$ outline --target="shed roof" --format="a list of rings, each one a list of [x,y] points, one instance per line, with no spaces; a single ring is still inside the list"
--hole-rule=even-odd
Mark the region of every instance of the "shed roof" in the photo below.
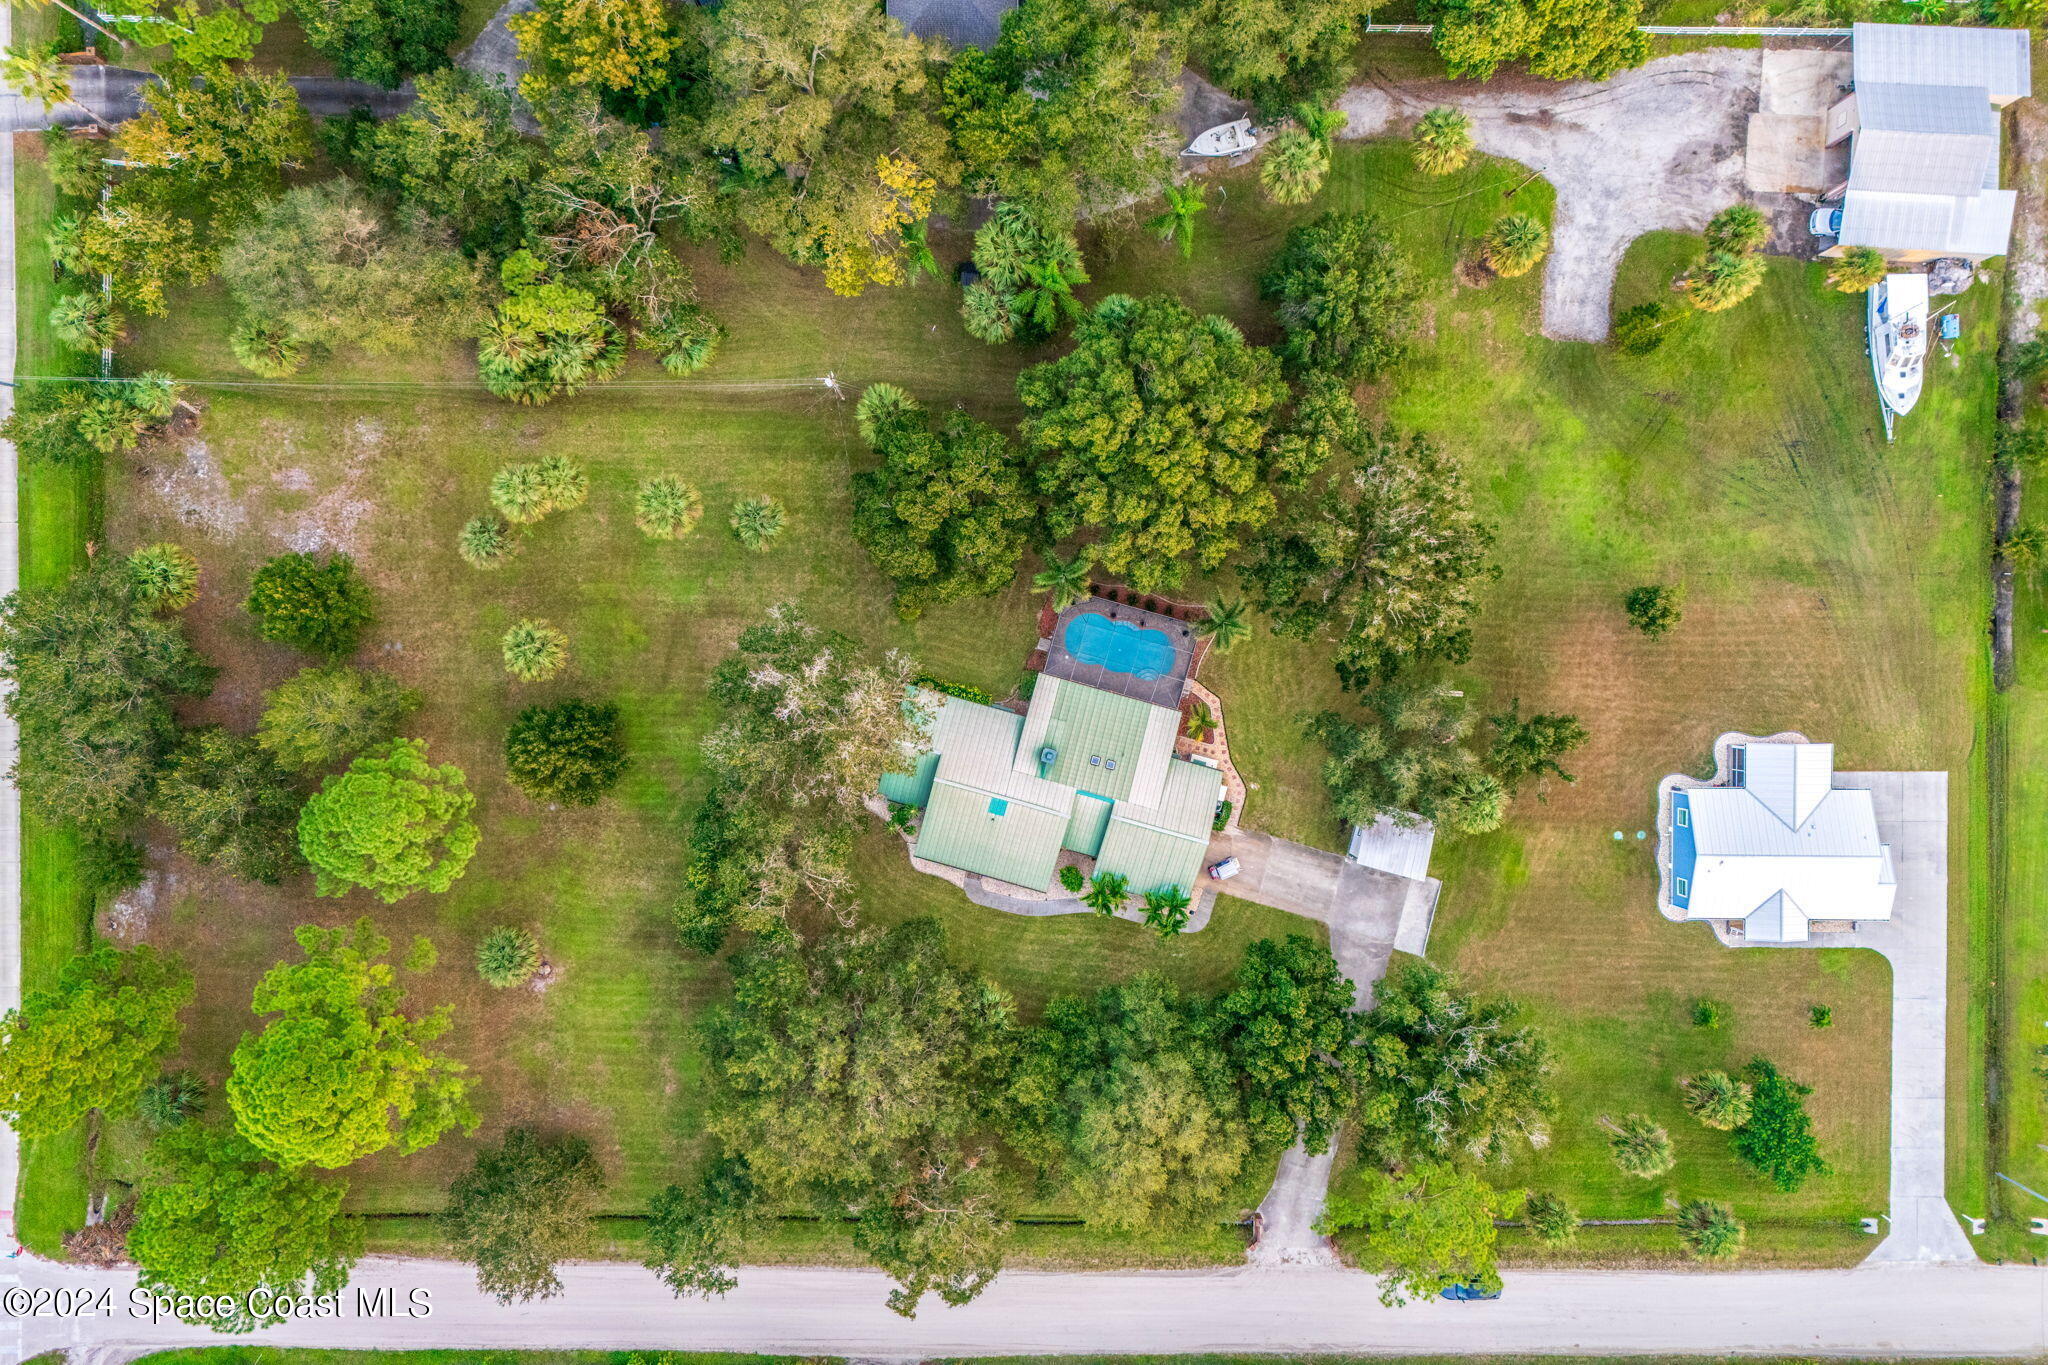
[[[2031,94],[2029,35],[2025,30],[1938,25],[1905,25],[1858,23],[1852,27],[1852,77],[1859,90],[1872,83],[1923,84],[1982,87],[1991,101],[2001,104]]]
[[[1849,187],[1853,190],[1959,196],[1972,196],[1983,190],[1988,169],[1994,174],[1999,142],[1994,134],[1904,131],[1865,126],[1855,134]]]
[[[1382,814],[1369,825],[1353,826],[1348,855],[1353,863],[1413,880],[1426,879],[1433,846],[1434,824],[1418,817],[1408,817],[1410,823],[1402,824],[1397,816]]]
[[[1885,250],[1926,251],[1981,259],[2006,252],[2016,203],[2016,191],[1987,188],[1967,197],[1873,191],[1851,187],[1843,200],[1843,219],[1838,241],[1845,246],[1870,246]]]
[[[1856,88],[1858,122],[1862,128],[1909,132],[1964,134],[1997,139],[1998,119],[1984,87],[1874,82]]]

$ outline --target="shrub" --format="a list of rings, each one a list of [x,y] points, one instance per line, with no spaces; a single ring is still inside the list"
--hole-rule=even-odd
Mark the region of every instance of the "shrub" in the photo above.
[[[1680,1242],[1694,1259],[1719,1261],[1735,1259],[1742,1249],[1746,1234],[1744,1226],[1724,1203],[1702,1199],[1686,1202],[1678,1211],[1677,1224]]]
[[[628,763],[619,725],[619,710],[615,705],[569,700],[550,706],[532,706],[522,711],[507,733],[504,750],[509,778],[521,791],[538,800],[555,800],[571,805],[592,805],[617,782]]]
[[[488,933],[479,944],[477,952],[477,968],[480,976],[489,986],[502,989],[520,985],[532,979],[540,969],[542,961],[538,944],[533,935],[524,930],[502,925]]]
[[[99,833],[80,838],[77,848],[77,873],[83,888],[94,897],[116,895],[140,886],[145,879],[146,850],[138,843],[130,839]]]
[[[48,316],[49,330],[68,347],[84,352],[98,352],[119,342],[125,329],[124,318],[114,304],[98,291],[65,294],[53,305]]]
[[[635,499],[635,523],[646,536],[659,540],[672,540],[691,533],[700,521],[703,509],[701,496],[694,486],[672,476],[658,476],[641,483]]]
[[[1884,279],[1889,267],[1882,253],[1875,248],[1864,246],[1849,247],[1843,255],[1832,264],[1827,273],[1827,282],[1832,289],[1847,293],[1859,293],[1866,292]]]
[[[1260,159],[1260,183],[1268,197],[1275,203],[1293,205],[1307,203],[1321,189],[1330,167],[1330,149],[1325,143],[1304,129],[1290,128],[1276,136],[1265,148]]]
[[[1602,1117],[1600,1124],[1609,1134],[1610,1152],[1617,1166],[1626,1173],[1644,1179],[1654,1178],[1670,1170],[1675,1163],[1675,1157],[1667,1131],[1647,1115],[1632,1112],[1618,1121]]]
[[[1546,1192],[1532,1192],[1527,1197],[1524,1218],[1531,1235],[1543,1246],[1557,1248],[1568,1246],[1575,1241],[1579,1230],[1578,1213],[1558,1195]]]
[[[494,507],[509,522],[515,525],[527,525],[540,521],[552,509],[548,503],[544,479],[538,464],[524,463],[504,466],[494,475],[489,488],[489,495]]]
[[[260,378],[278,380],[290,377],[301,369],[305,360],[305,347],[298,337],[282,323],[255,318],[245,318],[229,335],[229,350],[243,367]]]
[[[1699,1029],[1718,1030],[1726,1025],[1729,1015],[1729,1009],[1724,1003],[1706,998],[1701,998],[1694,1002],[1691,1015],[1692,1026]]]
[[[1831,1027],[1833,1023],[1832,1007],[1824,1004],[1814,1004],[1809,1007],[1809,1025],[1815,1029],[1826,1029]]]
[[[1414,134],[1413,153],[1416,167],[1429,175],[1445,175],[1461,170],[1469,161],[1473,147],[1470,118],[1459,111],[1445,106],[1429,109],[1418,121]]]
[[[159,1131],[177,1127],[204,1110],[206,1098],[206,1085],[188,1072],[180,1070],[164,1074],[142,1091],[139,1103],[140,1116],[149,1128]]]
[[[919,673],[914,680],[916,685],[939,693],[984,705],[992,705],[994,700],[986,690],[973,685],[947,681],[927,673]]]
[[[1749,1120],[1734,1132],[1732,1146],[1737,1156],[1781,1192],[1790,1193],[1800,1188],[1809,1176],[1829,1174],[1831,1169],[1821,1156],[1803,1100],[1811,1089],[1786,1079],[1769,1060],[1758,1058],[1745,1067],[1743,1076],[1754,1089]]]
[[[256,740],[284,767],[301,770],[330,767],[396,736],[404,720],[420,706],[420,695],[382,671],[338,665],[306,669],[267,692]]]
[[[1071,894],[1080,894],[1086,882],[1086,878],[1078,866],[1068,864],[1059,868],[1058,877],[1061,887]]]
[[[1688,1112],[1704,1126],[1721,1131],[1731,1131],[1741,1126],[1750,1116],[1753,1092],[1750,1084],[1714,1069],[1683,1080],[1680,1085],[1683,1102]]]
[[[1769,240],[1770,227],[1760,211],[1751,205],[1737,204],[1721,211],[1708,224],[1705,234],[1708,250],[1740,256],[1748,255],[1761,249]]]
[[[1995,434],[1994,457],[2001,464],[2032,468],[2048,461],[2048,424],[2036,421],[2016,426],[2001,426]]]
[[[1631,624],[1649,638],[1661,638],[1679,623],[1682,616],[1683,585],[1644,585],[1631,590],[1624,596],[1624,607]]]
[[[482,515],[467,520],[458,536],[457,548],[460,556],[474,568],[489,569],[497,567],[509,557],[515,545],[507,524],[495,515]]]
[[[1510,279],[1525,274],[1541,260],[1549,245],[1548,231],[1540,221],[1528,214],[1517,213],[1504,216],[1495,222],[1485,235],[1482,250],[1487,265],[1498,275]]]
[[[1232,813],[1234,803],[1226,798],[1219,803],[1212,822],[1212,832],[1222,832],[1226,827]]]
[[[245,608],[257,618],[257,633],[265,639],[336,659],[354,651],[373,618],[371,593],[348,556],[334,555],[324,563],[308,554],[294,553],[271,559],[256,572]]]
[[[425,935],[415,935],[401,964],[408,973],[420,974],[432,971],[438,964],[438,948],[431,938]]]
[[[199,563],[191,553],[175,543],[160,542],[134,551],[128,559],[128,570],[137,600],[146,606],[163,611],[179,611],[191,605],[197,598],[200,575]]]
[[[756,552],[768,550],[785,529],[786,514],[782,504],[772,496],[763,494],[737,502],[731,514],[729,525],[735,537],[745,547]]]
[[[505,670],[519,680],[530,682],[544,681],[558,675],[566,664],[568,655],[566,634],[544,621],[528,618],[517,623],[503,636],[502,653]]]
[[[1631,356],[1645,356],[1658,348],[1665,339],[1665,328],[1676,319],[1677,311],[1662,303],[1651,302],[1628,308],[1616,320],[1612,334],[1613,345],[1623,354]]]
[[[657,351],[659,362],[668,373],[679,376],[693,374],[708,366],[715,357],[723,334],[723,328],[698,305],[685,305],[674,309],[658,326],[649,329],[642,342]]]

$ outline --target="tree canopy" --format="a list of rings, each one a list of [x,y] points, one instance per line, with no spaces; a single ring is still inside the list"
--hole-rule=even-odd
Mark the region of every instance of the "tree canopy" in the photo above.
[[[172,704],[177,697],[206,694],[215,672],[191,649],[176,618],[162,616],[140,600],[124,561],[99,561],[59,583],[16,591],[0,607],[0,677],[13,684],[5,703],[19,725],[20,749],[13,775],[25,803],[46,819],[92,829],[110,829],[138,815],[178,735]]]
[[[1262,295],[1273,302],[1285,335],[1278,352],[1295,372],[1326,370],[1353,384],[1377,377],[1407,356],[1416,322],[1417,285],[1410,269],[1376,219],[1369,214],[1331,212],[1292,229],[1261,282]]]
[[[519,714],[505,737],[505,755],[508,778],[522,791],[539,801],[558,801],[571,806],[591,806],[616,784],[629,762],[621,733],[619,707],[571,699],[549,706],[528,707]]]
[[[592,1245],[591,1214],[604,1185],[602,1172],[586,1140],[571,1136],[548,1140],[530,1128],[513,1128],[498,1147],[480,1149],[470,1170],[455,1180],[438,1224],[458,1255],[476,1265],[479,1289],[503,1304],[555,1297],[562,1291],[556,1265],[585,1253]]]
[[[1546,1079],[1550,1064],[1548,1047],[1538,1034],[1516,1022],[1518,1007],[1509,1000],[1480,1000],[1465,992],[1451,975],[1430,964],[1412,961],[1392,973],[1377,987],[1374,1008],[1364,1016],[1364,1037],[1358,1052],[1363,1097],[1359,1113],[1362,1151],[1377,1162],[1452,1161],[1467,1156],[1488,1161],[1505,1161],[1517,1142],[1541,1138],[1552,1102]]]
[[[1476,834],[1495,830],[1503,820],[1509,791],[1499,776],[1488,770],[1468,742],[1475,721],[1465,701],[1449,685],[1438,683],[1387,684],[1360,695],[1366,714],[1355,721],[1330,710],[1308,718],[1307,729],[1329,750],[1322,774],[1338,816],[1350,824],[1369,824],[1383,815],[1405,824],[1423,819],[1447,830]]]
[[[1262,939],[1249,944],[1231,990],[1215,1003],[1210,1025],[1242,1081],[1247,1117],[1267,1145],[1285,1146],[1299,1136],[1311,1153],[1322,1153],[1355,1100],[1351,1050],[1360,1030],[1354,1011],[1354,985],[1344,975],[1329,950],[1300,934],[1282,940]]]
[[[1143,300],[1117,295],[1105,299],[1075,327],[1075,346],[1068,354],[1023,371],[1017,392],[1028,413],[1022,428],[1040,490],[1049,499],[1048,524],[1061,537],[1086,529],[1102,537],[1094,549],[1103,565],[1146,593],[1172,588],[1184,580],[1190,558],[1202,570],[1217,568],[1245,535],[1270,521],[1276,503],[1266,477],[1273,461],[1268,435],[1287,390],[1272,355],[1248,344],[1223,317],[1197,315],[1177,300],[1157,295]]]
[[[325,769],[394,737],[407,717],[421,705],[419,694],[381,671],[338,665],[306,668],[265,693],[265,706],[256,739],[284,767],[299,770]]]
[[[343,774],[329,776],[300,811],[299,847],[315,872],[318,895],[339,897],[358,887],[373,891],[388,905],[419,891],[444,892],[461,876],[478,844],[478,829],[470,818],[475,802],[461,769],[452,764],[431,765],[423,741],[398,739],[360,754]]]
[[[921,406],[887,385],[875,385],[861,397],[862,414],[874,409],[874,419],[863,423],[869,445],[883,460],[879,468],[855,476],[853,532],[883,573],[895,582],[898,613],[912,620],[930,606],[1000,592],[1014,580],[1038,506],[1025,478],[1022,454],[1005,433],[960,411],[948,413],[935,424]]]
[[[1432,41],[1454,77],[1490,78],[1501,64],[1525,61],[1531,74],[1547,80],[1605,80],[1621,69],[1641,65],[1649,56],[1648,38],[1638,30],[1642,20],[1642,0],[1424,0],[1416,12],[1421,20],[1434,25]]]
[[[135,1220],[126,1237],[127,1254],[140,1266],[140,1288],[166,1297],[220,1295],[222,1315],[198,1319],[221,1331],[248,1331],[287,1320],[281,1311],[256,1312],[264,1303],[288,1305],[300,1296],[340,1293],[363,1246],[360,1223],[341,1214],[346,1182],[318,1179],[303,1171],[279,1170],[241,1136],[188,1122],[163,1132],[149,1152],[146,1171],[135,1199]]]
[[[458,38],[461,9],[458,0],[293,0],[293,8],[310,46],[335,64],[336,75],[395,89],[408,77],[447,66],[449,47]]]
[[[212,725],[188,732],[157,783],[149,809],[174,831],[184,852],[200,863],[216,863],[236,878],[272,885],[303,868],[295,835],[302,794],[257,741]]]
[[[1467,1285],[1485,1292],[1498,1291],[1501,1283],[1496,1266],[1497,1218],[1511,1213],[1516,1199],[1498,1194],[1471,1172],[1447,1161],[1424,1161],[1395,1172],[1362,1167],[1332,1194],[1318,1228],[1328,1231],[1357,1228],[1364,1236],[1347,1244],[1361,1268],[1380,1276],[1382,1303],[1398,1307],[1412,1297],[1429,1298],[1454,1285]]]
[[[391,946],[365,918],[348,929],[302,925],[295,934],[306,960],[275,965],[255,988],[251,1006],[257,1014],[278,1015],[260,1033],[244,1034],[233,1055],[226,1091],[239,1133],[282,1166],[336,1169],[395,1144],[402,1155],[430,1145],[452,1126],[473,1132],[478,1120],[467,1104],[463,1065],[427,1049],[450,1024],[451,1010],[445,1006],[413,1018],[400,1012],[403,994],[385,957]]]
[[[29,992],[19,1007],[0,1017],[0,1112],[23,1138],[38,1139],[64,1132],[93,1109],[124,1113],[158,1072],[161,1058],[177,1046],[180,1034],[178,1015],[193,999],[193,978],[176,959],[163,957],[146,943],[125,951],[104,943],[64,964],[53,987]]]

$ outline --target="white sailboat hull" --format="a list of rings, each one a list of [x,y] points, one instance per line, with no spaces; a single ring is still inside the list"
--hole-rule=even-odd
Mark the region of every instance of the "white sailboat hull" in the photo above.
[[[1892,274],[1868,292],[1867,324],[1873,375],[1881,402],[1889,415],[1903,415],[1911,411],[1921,394],[1929,329],[1929,297],[1925,275]]]

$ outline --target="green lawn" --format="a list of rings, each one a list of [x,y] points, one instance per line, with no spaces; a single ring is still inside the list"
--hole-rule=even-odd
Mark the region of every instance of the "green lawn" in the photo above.
[[[429,933],[442,955],[415,995],[457,1007],[448,1045],[474,1068],[483,1131],[408,1158],[376,1157],[351,1170],[355,1208],[389,1216],[429,1213],[477,1145],[521,1121],[588,1132],[612,1176],[607,1209],[625,1215],[686,1169],[697,1144],[700,1070],[689,1019],[726,988],[721,969],[677,947],[668,921],[700,779],[695,744],[710,719],[704,679],[743,624],[776,599],[801,598],[821,621],[1000,695],[1016,686],[1035,628],[1024,587],[903,624],[849,533],[849,475],[866,456],[852,432],[849,396],[878,378],[1007,423],[1021,353],[968,340],[939,283],[844,301],[758,248],[732,267],[703,262],[700,288],[733,337],[703,381],[668,385],[638,360],[625,383],[533,410],[465,390],[374,387],[376,379],[468,381],[468,355],[390,363],[343,356],[289,385],[195,389],[209,409],[196,439],[139,455],[109,480],[108,545],[172,536],[199,552],[207,577],[190,626],[224,678],[188,718],[253,725],[263,692],[302,661],[255,640],[238,605],[253,566],[285,547],[350,550],[380,591],[381,623],[364,655],[426,693],[418,727],[436,757],[461,763],[480,797],[484,848],[454,891],[392,907],[235,885],[169,855],[143,933],[187,955],[200,979],[185,1061],[218,1080],[258,975],[287,951],[292,924],[371,913],[395,939]],[[1577,711],[1593,732],[1573,785],[1519,800],[1502,834],[1438,847],[1444,894],[1434,954],[1529,1004],[1560,1058],[1554,1141],[1501,1179],[1558,1188],[1591,1217],[1647,1216],[1662,1197],[1605,1165],[1594,1119],[1637,1108],[1665,1117],[1680,1144],[1682,1193],[1720,1195],[1814,1261],[1840,1260],[1839,1229],[1883,1200],[1887,1007],[1883,963],[1854,953],[1732,953],[1657,916],[1646,848],[1609,835],[1648,827],[1656,776],[1696,765],[1719,729],[1796,726],[1839,743],[1845,767],[1946,766],[1964,793],[1982,677],[1981,478],[1993,292],[1966,298],[1966,365],[1938,373],[1895,447],[1877,439],[1854,302],[1824,291],[1816,271],[1777,261],[1760,297],[1638,361],[1537,335],[1540,279],[1464,284],[1452,267],[1506,206],[1549,216],[1550,188],[1521,167],[1483,160],[1456,178],[1420,180],[1400,145],[1343,149],[1321,208],[1372,208],[1402,240],[1427,284],[1428,341],[1412,370],[1369,398],[1392,418],[1435,433],[1469,459],[1508,573],[1490,594],[1465,686],[1481,701]],[[1309,925],[1231,901],[1206,932],[1169,945],[1122,921],[1005,918],[910,870],[893,835],[875,834],[857,860],[863,915],[873,923],[938,914],[957,954],[1003,980],[1024,1007],[1153,968],[1204,991],[1226,980],[1246,940]],[[1259,638],[1204,671],[1226,705],[1252,826],[1340,848],[1299,714],[1343,702],[1318,651]],[[1255,277],[1301,210],[1274,210],[1242,173],[1221,178],[1194,260],[1184,263],[1127,218],[1104,225],[1088,242],[1095,291],[1170,289],[1270,340]],[[1767,1193],[1676,1111],[1675,1077],[1765,1051],[1808,1084],[1835,1175],[1790,1198]],[[504,783],[497,745],[519,707],[571,694],[617,697],[636,759],[619,798],[589,811],[542,812]],[[591,505],[542,524],[505,570],[475,573],[451,549],[498,463],[566,453],[591,465]],[[144,328],[122,359],[194,379],[244,377],[225,351],[226,301],[202,289]],[[501,922],[532,924],[558,972],[545,992],[488,993],[468,965],[477,938]],[[1229,1259],[1234,1231],[1203,1231],[1190,1246],[1109,1245],[1047,1223],[1022,1245],[1047,1263]],[[708,516],[694,537],[664,546],[639,537],[626,505],[638,479],[675,472],[703,488]],[[497,669],[496,637],[524,615],[550,618],[572,637],[572,668],[554,684],[518,685]],[[1659,645],[1628,634],[1618,600],[1636,582],[1685,579],[1687,622]],[[789,504],[791,532],[768,554],[743,553],[722,529],[731,502],[763,491]],[[1655,237],[1630,254],[1619,301],[1649,298],[1693,246]],[[1690,1031],[1685,1007],[1703,993],[1736,1007],[1725,1035]],[[391,1243],[422,1246],[426,1224],[380,1219]],[[1805,1027],[1808,1002],[1834,1006],[1833,1030]],[[1019,1205],[1027,1218],[1077,1212]]]

